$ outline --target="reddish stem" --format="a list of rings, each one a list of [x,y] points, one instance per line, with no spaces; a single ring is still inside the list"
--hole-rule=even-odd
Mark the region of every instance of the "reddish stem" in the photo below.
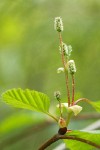
[[[65,73],[66,86],[67,90],[68,102],[68,106],[70,106],[70,94],[68,80],[68,73],[66,73],[66,65],[67,63],[65,61],[63,49],[63,47],[62,42],[63,44],[62,39],[61,33],[59,33],[59,38],[61,47],[62,55],[62,62],[64,67]]]
[[[68,75],[65,75],[66,81],[66,85],[68,98],[68,108],[70,105],[70,95],[69,86],[68,79]]]
[[[74,75],[72,75],[72,105],[74,105],[74,101],[75,89],[75,84]]]

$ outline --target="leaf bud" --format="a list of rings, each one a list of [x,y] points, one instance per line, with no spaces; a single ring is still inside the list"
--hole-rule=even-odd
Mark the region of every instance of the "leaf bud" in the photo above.
[[[60,128],[62,128],[66,127],[66,122],[61,116],[58,122]]]
[[[82,110],[82,107],[78,105],[74,105],[69,107],[68,106],[68,110],[73,112],[76,117]]]

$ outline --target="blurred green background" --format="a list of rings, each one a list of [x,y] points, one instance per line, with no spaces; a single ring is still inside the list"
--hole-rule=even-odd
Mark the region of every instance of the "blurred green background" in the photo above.
[[[57,32],[54,29],[54,18],[58,16],[62,17],[64,25],[64,31],[62,34],[64,42],[72,45],[73,51],[71,59],[74,59],[77,67],[77,72],[75,76],[76,88],[76,93],[80,93],[82,96],[95,101],[100,99],[100,41],[100,0],[56,0],[12,0],[0,0],[0,94],[6,90],[11,88],[15,88],[20,87],[24,89],[27,88],[32,89],[43,92],[48,95],[51,99],[52,104],[56,103],[53,96],[54,91],[60,90],[64,99],[66,96],[66,90],[64,76],[63,74],[57,74],[56,72],[57,68],[62,67],[59,51],[59,41]],[[42,116],[38,114],[25,110],[18,109],[12,108],[8,106],[1,101],[0,104],[0,150],[37,150],[40,144],[47,139],[57,132],[58,128],[55,123],[50,120],[46,116]],[[73,120],[69,127],[77,129],[82,128],[87,125],[91,122],[90,120],[81,122]],[[85,104],[85,110],[88,111],[90,110]],[[47,148],[51,150],[54,146],[58,144],[57,142],[53,147]],[[51,107],[52,112],[53,107]]]

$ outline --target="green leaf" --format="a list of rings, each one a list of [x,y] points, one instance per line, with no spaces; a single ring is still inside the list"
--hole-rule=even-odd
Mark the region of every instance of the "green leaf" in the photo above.
[[[32,90],[28,90],[30,89],[23,90],[19,88],[20,89],[13,89],[9,90],[2,94],[2,98],[4,102],[5,101],[8,104],[18,108],[22,108],[27,109],[38,112],[42,112],[48,115],[54,119],[54,120],[58,121],[58,119],[56,117],[49,113],[50,101],[47,95],[43,93]]]
[[[98,130],[94,131],[88,131],[90,132],[86,131],[73,131],[66,134],[68,136],[72,136],[78,138],[84,139],[92,142],[100,146],[100,130],[96,131]],[[65,140],[63,141],[67,144],[65,145],[71,149],[69,150],[93,150],[93,146],[90,145],[76,140]]]
[[[39,112],[43,112],[46,113],[49,111],[50,102],[49,98],[45,94],[35,91],[32,90],[32,91],[28,89],[24,90],[20,89],[13,89],[9,90],[2,94],[2,98],[6,103],[18,108],[23,108]]]

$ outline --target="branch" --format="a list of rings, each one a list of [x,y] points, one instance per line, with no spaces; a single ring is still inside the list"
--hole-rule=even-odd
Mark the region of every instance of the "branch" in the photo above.
[[[55,135],[50,139],[43,144],[38,150],[43,150],[52,144],[60,139],[64,139],[75,140],[85,143],[100,149],[100,145],[98,145],[95,143],[85,139],[80,138],[73,136],[61,135],[57,134]]]

